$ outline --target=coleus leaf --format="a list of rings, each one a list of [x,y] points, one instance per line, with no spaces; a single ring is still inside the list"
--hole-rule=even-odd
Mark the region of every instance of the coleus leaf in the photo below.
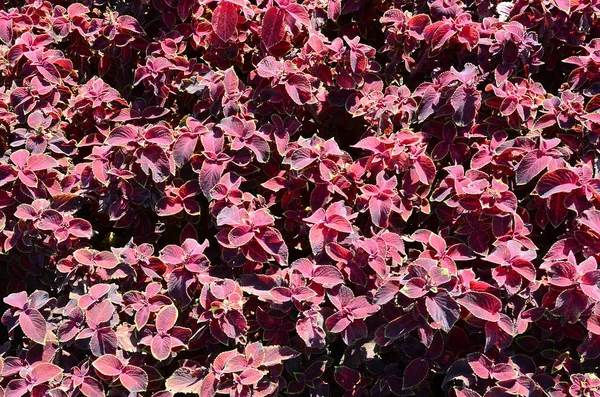
[[[276,45],[284,39],[285,35],[285,25],[284,23],[285,11],[273,6],[268,9],[263,18],[261,38],[268,49]]]
[[[500,318],[499,313],[502,308],[502,302],[498,298],[491,294],[486,292],[478,292],[472,291],[464,294],[463,296],[456,299],[457,302],[468,310],[474,316],[483,320],[494,322],[498,322]]]
[[[33,341],[42,345],[44,345],[46,340],[47,328],[47,323],[45,319],[38,310],[32,308],[28,308],[22,312],[19,316],[19,324],[24,334]]]
[[[460,307],[452,297],[446,291],[441,291],[432,296],[427,296],[425,300],[426,307],[429,314],[436,323],[440,324],[441,329],[448,333],[460,317]]]
[[[146,390],[148,386],[148,376],[146,372],[142,369],[138,367],[130,365],[126,365],[122,370],[119,379],[124,387],[130,392],[141,392]]]
[[[538,182],[535,189],[538,194],[541,198],[547,198],[554,194],[561,193],[568,193],[579,187],[579,176],[574,172],[565,168],[561,168],[547,173],[542,176]]]
[[[517,168],[516,175],[516,180],[518,185],[527,184],[543,171],[545,169],[552,159],[551,157],[543,155],[540,151],[534,151],[525,155],[519,164]]]
[[[408,389],[416,386],[422,382],[427,377],[429,370],[429,364],[427,360],[422,358],[418,358],[411,361],[406,367],[404,372],[403,383],[403,389]]]
[[[238,14],[237,7],[231,2],[226,0],[219,2],[219,5],[215,9],[212,16],[212,26],[215,33],[225,42],[229,40],[235,34],[238,18]]]

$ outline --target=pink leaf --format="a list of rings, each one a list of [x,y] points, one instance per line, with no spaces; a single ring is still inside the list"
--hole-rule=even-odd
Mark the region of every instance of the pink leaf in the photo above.
[[[28,167],[31,171],[35,171],[48,170],[54,168],[58,166],[58,162],[51,157],[47,155],[43,154],[32,154],[27,161]]]
[[[44,383],[56,378],[63,373],[62,369],[54,364],[42,362],[34,365],[31,372],[31,376],[34,381],[34,384],[37,385]]]
[[[296,330],[298,334],[306,344],[309,347],[319,350],[325,346],[325,332],[322,326],[323,319],[319,314],[314,317],[305,317],[298,319],[296,326]]]
[[[173,305],[169,305],[162,308],[158,313],[156,319],[156,328],[159,333],[163,332],[167,332],[169,330],[174,326],[176,322],[178,317],[178,313],[177,308]]]
[[[481,93],[474,87],[467,86],[463,85],[455,91],[450,100],[451,104],[455,111],[453,119],[457,125],[463,127],[469,125],[474,121],[481,104]]]
[[[22,309],[24,307],[27,302],[28,296],[26,291],[22,291],[17,293],[13,293],[3,298],[3,301],[7,304],[16,308]]]
[[[39,311],[35,309],[29,308],[22,312],[19,317],[19,324],[24,334],[33,341],[42,345],[44,345],[46,341],[47,325],[46,321]]]
[[[86,376],[83,381],[80,387],[80,390],[83,395],[87,397],[105,397],[104,389],[101,382],[89,376]]]
[[[307,11],[303,5],[295,3],[289,3],[285,8],[285,12],[294,18],[294,20],[303,25],[309,27],[311,25],[309,16]]]
[[[232,229],[229,233],[228,237],[229,241],[233,246],[238,247],[244,246],[248,243],[254,238],[255,234],[249,225],[244,225],[242,226],[237,226]]]
[[[75,237],[86,238],[91,238],[93,234],[93,230],[91,224],[87,220],[76,218],[69,222],[69,233]]]
[[[543,155],[541,152],[536,150],[525,155],[519,164],[516,171],[516,177],[517,185],[527,184],[546,168],[552,159],[551,157]]]
[[[275,365],[280,364],[289,359],[294,358],[300,355],[299,353],[292,349],[288,347],[280,346],[266,346],[265,349],[265,356],[264,360],[262,364],[266,367],[270,367]]]
[[[352,233],[353,229],[352,225],[349,220],[339,215],[333,215],[328,218],[326,225],[327,227],[343,233]]]
[[[452,297],[448,293],[440,291],[435,295],[426,297],[425,302],[427,311],[434,321],[440,325],[442,330],[448,333],[453,326],[460,317],[460,307]]]
[[[600,301],[600,270],[595,270],[585,274],[581,279],[581,288],[584,293],[589,297],[597,301]]]
[[[170,161],[163,149],[158,146],[150,145],[138,151],[138,161],[142,169],[146,175],[152,174],[153,181],[157,183],[161,182],[168,178],[171,173]]]
[[[240,376],[240,380],[243,385],[252,385],[257,383],[262,379],[264,375],[263,372],[253,368],[248,368],[243,371]]]
[[[289,75],[286,81],[285,85],[285,89],[291,99],[297,104],[302,105],[307,102],[310,97],[311,93],[311,86],[310,82],[306,76],[298,73]]]
[[[385,229],[388,225],[389,215],[391,211],[392,204],[392,200],[389,198],[384,198],[374,197],[369,200],[369,209],[371,216],[372,222],[377,226]]]
[[[162,361],[170,357],[171,353],[171,345],[172,347],[171,337],[168,335],[157,335],[153,337],[151,344],[151,352],[154,358],[160,361]]]
[[[127,146],[131,143],[136,141],[138,137],[138,132],[136,127],[130,126],[122,126],[114,129],[108,136],[106,141],[109,145],[114,146]]]
[[[118,265],[119,261],[114,254],[108,251],[102,251],[97,253],[94,257],[94,264],[99,267],[107,269],[112,269]]]
[[[160,259],[164,262],[168,264],[177,265],[182,263],[184,259],[185,253],[181,247],[174,245],[167,245],[160,253]]]
[[[570,9],[571,5],[570,4],[570,0],[552,0],[551,2],[554,6],[558,8],[567,14],[570,14]]]
[[[100,373],[105,376],[116,376],[120,375],[122,370],[123,366],[120,360],[115,356],[111,354],[107,354],[102,356],[95,360],[92,364],[95,369]]]
[[[336,285],[343,284],[344,279],[340,271],[336,267],[327,265],[323,265],[316,268],[313,273],[312,280],[317,283],[330,288]]]
[[[325,324],[329,330],[333,333],[339,333],[346,329],[350,325],[351,321],[344,312],[338,312],[327,318]]]
[[[370,304],[364,296],[361,296],[354,299],[352,299],[346,307],[346,311],[347,310],[352,313],[353,317],[358,319],[362,319],[366,318],[375,313],[379,310],[379,306],[377,305]]]
[[[137,392],[145,391],[148,386],[148,376],[146,372],[142,369],[138,367],[130,365],[128,365],[123,368],[122,372],[119,377],[120,382],[126,389],[132,393]]]
[[[4,392],[4,397],[20,397],[28,393],[28,386],[27,382],[23,379],[13,379],[8,383]]]
[[[150,128],[144,133],[144,137],[147,141],[158,145],[165,146],[169,146],[173,141],[173,137],[171,132],[168,128],[158,125],[160,126],[155,126]]]

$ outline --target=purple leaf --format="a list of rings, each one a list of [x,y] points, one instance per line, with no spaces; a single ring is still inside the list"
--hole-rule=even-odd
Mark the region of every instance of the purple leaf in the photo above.
[[[420,384],[427,376],[429,372],[429,362],[425,359],[418,358],[411,361],[406,367],[404,373],[403,384],[402,389],[409,389],[414,387]]]

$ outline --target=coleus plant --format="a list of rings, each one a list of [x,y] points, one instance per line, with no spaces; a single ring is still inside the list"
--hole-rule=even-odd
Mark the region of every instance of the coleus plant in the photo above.
[[[170,397],[182,394],[252,396],[300,395],[389,396],[594,396],[599,394],[600,324],[600,166],[598,146],[600,139],[600,5],[595,1],[540,0],[516,2],[440,0],[410,2],[286,0],[251,2],[243,0],[134,0],[127,2],[22,0],[0,5],[0,280],[3,329],[0,333],[0,396],[102,397],[127,395]]]

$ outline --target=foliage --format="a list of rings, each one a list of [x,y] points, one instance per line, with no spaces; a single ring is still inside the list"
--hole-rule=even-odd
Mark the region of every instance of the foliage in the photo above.
[[[80,0],[3,0],[0,4],[0,282],[3,297],[0,357],[0,396],[68,397],[214,395],[251,396],[300,395],[321,396],[600,396],[600,243],[600,3],[594,0],[476,1],[324,0]]]

